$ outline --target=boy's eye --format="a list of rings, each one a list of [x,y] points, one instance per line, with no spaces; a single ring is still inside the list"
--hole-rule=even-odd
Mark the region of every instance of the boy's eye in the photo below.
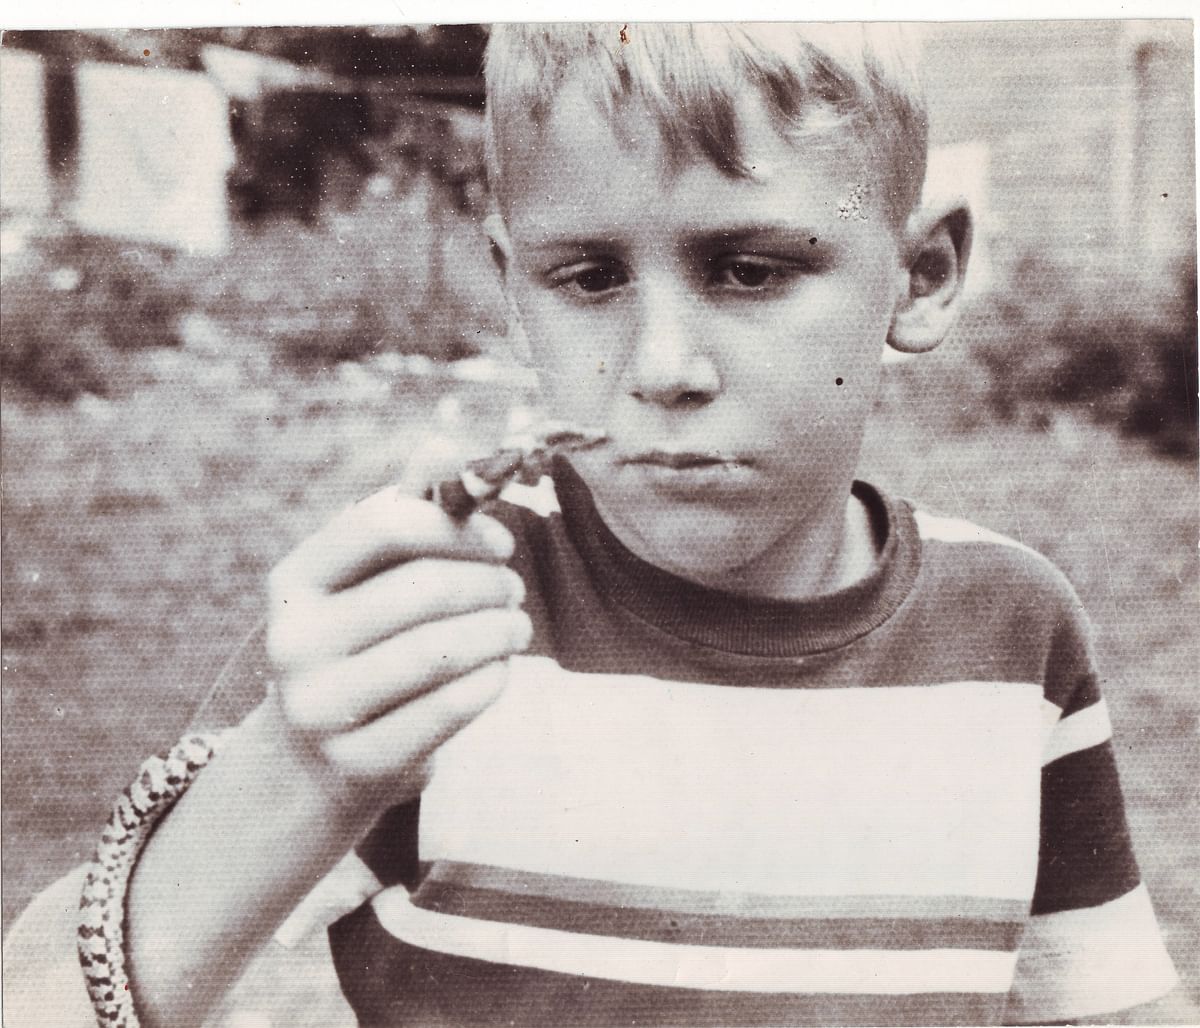
[[[750,255],[736,255],[715,260],[712,265],[712,280],[715,285],[738,290],[762,290],[783,284],[798,273],[799,269],[793,264],[781,260]]]
[[[613,290],[628,283],[629,279],[627,272],[618,264],[606,262],[582,265],[576,265],[562,269],[553,275],[552,280],[554,285],[574,292],[593,295],[600,294]]]
[[[591,293],[602,292],[627,283],[627,276],[618,268],[611,266],[601,266],[583,271],[575,275],[575,282],[581,290]]]

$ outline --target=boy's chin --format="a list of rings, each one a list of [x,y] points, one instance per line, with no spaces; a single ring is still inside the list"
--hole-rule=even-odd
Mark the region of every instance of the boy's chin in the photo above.
[[[608,527],[627,548],[641,559],[665,571],[716,588],[733,587],[746,569],[764,555],[775,535],[760,517],[749,517],[711,508],[663,512],[641,524],[625,524],[601,514]]]

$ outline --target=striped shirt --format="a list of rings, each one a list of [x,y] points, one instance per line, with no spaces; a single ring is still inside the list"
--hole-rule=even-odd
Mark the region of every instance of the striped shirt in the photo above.
[[[966,522],[928,515],[859,482],[854,489],[870,512],[881,552],[869,577],[845,590],[796,602],[730,596],[674,577],[627,552],[600,520],[580,479],[560,464],[553,487],[511,488],[495,511],[519,540],[512,564],[524,577],[536,635],[528,654],[512,659],[511,684],[497,703],[442,749],[420,801],[390,810],[325,884],[322,910],[342,991],[362,1025],[975,1024],[1081,1017],[1144,1003],[1168,991],[1175,979],[1130,847],[1111,739],[1080,602],[1062,574],[1032,550]],[[300,913],[281,933],[298,932]]]

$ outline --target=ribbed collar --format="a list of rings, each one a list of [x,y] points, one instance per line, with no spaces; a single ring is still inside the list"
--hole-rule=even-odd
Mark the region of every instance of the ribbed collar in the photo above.
[[[599,591],[650,625],[675,637],[727,653],[758,657],[795,658],[841,647],[879,627],[900,607],[915,583],[920,561],[920,540],[910,509],[863,482],[854,482],[853,493],[866,505],[877,540],[882,538],[875,565],[866,577],[844,589],[796,601],[752,597],[720,591],[685,580],[637,557],[620,542],[600,518],[587,486],[564,459],[555,464],[553,477],[568,534]]]

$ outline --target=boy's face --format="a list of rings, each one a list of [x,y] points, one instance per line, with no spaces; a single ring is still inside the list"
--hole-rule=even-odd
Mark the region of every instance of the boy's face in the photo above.
[[[739,126],[753,179],[729,178],[703,158],[671,167],[656,128],[631,109],[611,122],[569,88],[523,157],[509,156],[506,230],[496,234],[505,253],[507,289],[522,322],[552,415],[607,430],[612,445],[573,458],[607,524],[632,551],[652,563],[708,584],[736,583],[753,591],[773,563],[841,525],[901,280],[897,238],[881,202],[858,184],[870,181],[852,137],[844,147],[791,145],[776,133],[756,104],[746,104]]]

